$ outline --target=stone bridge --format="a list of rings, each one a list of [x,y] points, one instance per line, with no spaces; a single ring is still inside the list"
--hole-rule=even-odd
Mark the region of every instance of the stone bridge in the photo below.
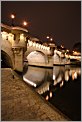
[[[26,38],[30,35],[28,35],[28,30],[25,29],[20,27],[15,27],[9,26],[2,24],[1,25],[1,60],[10,67],[11,67],[15,70],[22,72],[23,70],[24,59],[25,60],[27,59],[28,60],[28,64],[30,64],[30,60],[31,60],[31,64],[34,65],[39,65],[46,66],[44,65],[48,66],[52,66],[53,65],[52,60],[53,62],[53,58],[54,57],[50,56],[52,52],[51,53],[50,47],[46,46],[43,45],[35,42],[32,42],[32,40]],[[32,53],[35,54],[36,51],[37,55],[38,56],[32,57],[32,59],[28,58],[32,56]],[[37,57],[38,58],[34,58],[36,57]]]
[[[15,70],[22,72],[23,70],[23,57],[25,50],[26,44],[25,40],[26,42],[26,36],[28,36],[28,31],[25,29],[18,27],[12,27],[2,24],[1,25],[1,58],[2,62],[4,59],[4,63],[7,64],[7,65]]]
[[[28,64],[31,65],[36,65],[41,66],[52,67],[53,65],[53,59],[52,50],[51,52],[50,47],[42,45],[42,44],[35,42],[30,41],[32,40],[28,40],[27,47],[27,51],[25,53],[25,57],[28,61]]]
[[[68,60],[69,56],[62,52],[62,50],[59,51],[59,50],[55,48],[53,51],[53,47],[48,46],[44,46],[44,44],[40,44],[39,42],[35,41],[34,42],[30,36],[29,37],[28,30],[20,27],[15,27],[9,26],[2,24],[1,25],[1,61],[5,63],[9,67],[13,68],[13,70],[16,70],[21,72],[23,71],[24,61],[26,61],[27,60],[29,65],[43,66],[48,67],[53,67],[53,64],[65,64],[70,61]],[[70,58],[76,58],[78,57],[70,56]]]

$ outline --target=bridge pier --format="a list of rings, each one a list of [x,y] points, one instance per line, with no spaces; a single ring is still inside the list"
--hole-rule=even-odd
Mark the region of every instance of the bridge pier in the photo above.
[[[14,65],[13,69],[20,72],[23,72],[23,48],[13,48],[14,61]]]
[[[12,47],[14,58],[14,65],[13,69],[20,72],[23,72],[23,68],[24,64],[23,66],[24,62],[24,54],[26,47],[26,38],[28,34],[26,33],[29,32],[25,29],[18,27],[13,27],[12,29],[12,33],[13,33],[15,38],[14,39],[12,42]]]

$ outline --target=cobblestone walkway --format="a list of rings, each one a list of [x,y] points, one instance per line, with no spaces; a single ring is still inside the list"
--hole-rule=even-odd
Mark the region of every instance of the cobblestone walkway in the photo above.
[[[43,120],[48,121],[52,121],[50,120],[54,121],[56,120],[67,121],[68,119],[56,109],[54,109],[49,105],[48,105],[44,99],[39,96],[40,95],[33,90],[35,89],[33,89],[18,77],[17,76],[16,74],[13,80],[13,78],[11,69],[5,68],[4,70],[2,67],[1,72],[1,120],[4,121],[41,121]]]

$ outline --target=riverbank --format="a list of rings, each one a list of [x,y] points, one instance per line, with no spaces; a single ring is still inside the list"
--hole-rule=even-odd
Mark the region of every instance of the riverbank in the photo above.
[[[65,116],[58,110],[47,103],[46,102],[39,94],[35,92],[35,90],[23,81],[22,80],[18,75],[9,68],[2,68],[1,71],[1,120],[4,121],[68,121],[69,119]]]

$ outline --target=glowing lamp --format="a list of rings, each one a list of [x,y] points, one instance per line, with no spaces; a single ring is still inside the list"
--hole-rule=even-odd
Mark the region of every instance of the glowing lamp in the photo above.
[[[13,14],[11,14],[11,18],[14,19],[15,17],[15,15]]]
[[[27,22],[25,20],[23,23],[24,26],[27,26]]]

